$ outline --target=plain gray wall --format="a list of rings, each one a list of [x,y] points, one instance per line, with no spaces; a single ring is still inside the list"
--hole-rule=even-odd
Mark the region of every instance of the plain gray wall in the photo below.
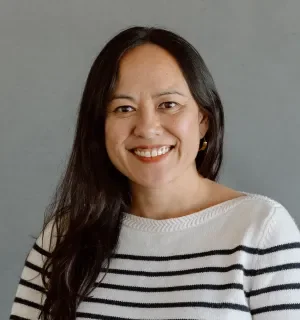
[[[35,0],[0,0],[0,141],[1,145],[0,170],[0,203],[1,217],[0,234],[1,264],[0,275],[1,279],[0,308],[1,320],[8,317],[25,257],[34,240],[30,235],[38,235],[43,219],[45,208],[50,199],[71,148],[77,109],[85,81],[92,62],[106,41],[121,29],[136,24],[167,27],[182,35],[197,47],[212,73],[224,103],[226,122],[224,165],[220,182],[239,190],[263,194],[273,198],[285,205],[293,217],[300,223],[299,200],[299,188],[300,174],[299,167],[300,145],[299,141],[300,111],[299,107],[300,75],[300,0],[272,0],[140,1],[61,0],[57,1]]]

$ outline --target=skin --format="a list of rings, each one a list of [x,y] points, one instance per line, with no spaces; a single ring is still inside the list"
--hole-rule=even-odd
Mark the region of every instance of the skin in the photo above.
[[[241,195],[236,191],[204,178],[196,170],[195,160],[199,147],[200,140],[204,137],[209,125],[208,118],[194,100],[176,60],[166,51],[158,46],[151,44],[145,44],[128,52],[121,60],[119,76],[113,97],[107,107],[107,116],[105,126],[105,132],[106,148],[110,159],[116,168],[128,178],[130,182],[133,200],[130,213],[140,216],[155,219],[166,219],[186,215]],[[150,163],[141,162],[130,150],[142,145],[170,145],[175,146],[166,157],[158,162]]]

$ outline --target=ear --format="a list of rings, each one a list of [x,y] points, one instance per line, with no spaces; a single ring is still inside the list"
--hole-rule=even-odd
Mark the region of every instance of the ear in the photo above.
[[[209,127],[209,120],[208,116],[203,113],[199,112],[199,127],[201,135],[201,139],[202,138],[206,135],[206,133]]]

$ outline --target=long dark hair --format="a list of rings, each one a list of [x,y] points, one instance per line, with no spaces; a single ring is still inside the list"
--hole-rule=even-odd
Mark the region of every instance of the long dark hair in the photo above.
[[[123,214],[129,207],[131,197],[128,179],[113,166],[108,156],[105,145],[104,128],[107,102],[115,87],[120,61],[123,55],[131,49],[147,43],[155,44],[165,49],[177,60],[193,96],[200,109],[209,116],[209,127],[206,137],[208,148],[203,152],[199,152],[196,161],[197,168],[203,177],[213,180],[217,179],[223,156],[224,115],[223,108],[212,77],[203,60],[195,48],[187,41],[173,32],[162,28],[146,27],[132,27],[122,31],[108,42],[93,63],[87,79],[79,109],[75,137],[69,161],[51,202],[47,208],[43,231],[52,224],[51,241],[52,249],[43,266],[42,278],[47,294],[40,317],[44,320],[56,320],[75,319],[78,304],[92,292],[101,269],[106,265],[106,271],[117,248]]]

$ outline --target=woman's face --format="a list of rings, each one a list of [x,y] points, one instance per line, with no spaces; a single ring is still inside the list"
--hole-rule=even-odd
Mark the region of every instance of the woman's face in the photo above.
[[[195,169],[195,160],[199,147],[200,140],[205,134],[207,130],[207,119],[200,111],[189,90],[188,86],[176,61],[168,52],[156,45],[147,44],[138,47],[127,53],[122,59],[120,65],[119,76],[113,96],[107,107],[107,116],[105,126],[105,134],[106,146],[109,157],[116,168],[134,183],[146,187],[159,187]]]

